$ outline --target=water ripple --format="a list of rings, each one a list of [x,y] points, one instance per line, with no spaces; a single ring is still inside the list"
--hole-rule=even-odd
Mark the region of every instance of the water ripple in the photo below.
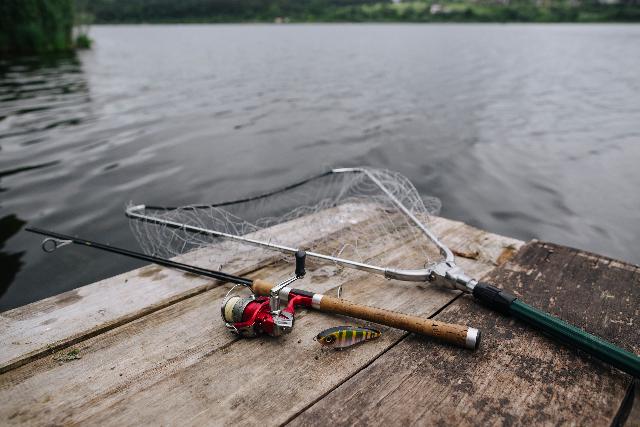
[[[3,269],[0,310],[117,273],[132,266],[127,261],[86,254],[45,258],[38,250],[38,240],[20,231],[25,222],[134,247],[122,209],[129,200],[159,204],[201,203],[253,194],[280,186],[328,166],[369,165],[397,170],[409,176],[423,195],[435,195],[443,201],[443,214],[500,233],[524,239],[538,237],[640,263],[637,247],[640,169],[640,77],[640,27],[597,25],[302,25],[279,27],[264,25],[98,26],[92,29],[96,48],[81,54],[0,62],[0,224],[6,229],[0,247],[12,270]]]

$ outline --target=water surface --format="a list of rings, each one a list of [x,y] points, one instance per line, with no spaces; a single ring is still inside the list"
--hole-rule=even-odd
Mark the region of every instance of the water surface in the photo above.
[[[421,193],[438,196],[443,201],[443,214],[491,231],[523,239],[538,238],[597,252],[640,264],[640,190],[640,26],[611,25],[282,25],[94,26],[95,49],[71,56],[0,63],[0,310],[11,308],[126,271],[139,264],[117,256],[72,246],[48,256],[39,250],[40,238],[21,231],[29,224],[136,248],[122,211],[128,201],[172,205],[229,199],[277,187],[332,166],[366,165],[397,170],[411,178]]]

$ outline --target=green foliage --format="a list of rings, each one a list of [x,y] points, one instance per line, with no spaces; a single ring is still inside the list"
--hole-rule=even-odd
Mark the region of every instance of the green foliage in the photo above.
[[[80,350],[76,348],[74,348],[64,353],[59,353],[53,356],[53,360],[60,362],[67,362],[79,359],[81,359]]]
[[[389,4],[364,5],[338,9],[331,20],[340,21],[347,20],[359,22],[511,22],[602,22],[621,21],[636,22],[640,21],[640,5],[606,5],[594,4],[577,6],[564,2],[558,1],[548,6],[537,6],[531,2],[520,0],[513,0],[507,5],[481,1],[467,2],[463,1],[451,2],[432,2],[424,1]],[[432,4],[439,4],[439,9],[432,11]]]
[[[87,34],[80,34],[76,37],[75,42],[75,47],[79,49],[90,49],[92,45],[92,41]]]
[[[78,49],[90,49],[92,45],[93,41],[88,35],[91,24],[94,22],[94,18],[93,14],[89,13],[80,5],[76,4],[75,17],[75,23],[74,21],[76,35],[75,42],[75,47]]]
[[[55,52],[68,50],[72,48],[73,11],[74,12],[73,0],[0,0],[0,54],[25,54]]]
[[[422,0],[393,3],[389,0],[177,0],[76,0],[77,8],[95,16],[97,23],[180,22],[273,22],[276,17],[287,17],[293,22],[593,22],[616,21],[640,21],[640,0],[621,0],[619,4],[609,5],[600,4],[598,0],[582,0],[579,4],[570,0],[544,0],[540,2],[532,0],[511,0],[506,5],[496,0]],[[432,12],[432,4],[438,4],[440,8]]]
[[[152,22],[229,22],[252,21],[272,22],[277,17],[289,17],[296,21],[322,21],[331,20],[332,16],[342,9],[356,8],[363,5],[377,3],[390,3],[391,0],[183,0],[179,1],[173,0],[76,0],[77,7],[87,11],[94,15],[97,23],[129,23]]]

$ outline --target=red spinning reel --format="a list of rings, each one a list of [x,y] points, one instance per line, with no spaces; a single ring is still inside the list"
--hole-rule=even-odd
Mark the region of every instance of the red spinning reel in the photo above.
[[[258,296],[254,294],[244,297],[228,294],[223,301],[221,309],[221,314],[226,326],[235,333],[245,337],[251,337],[262,334],[273,336],[279,336],[290,332],[293,326],[295,310],[297,306],[311,307],[314,294],[309,292],[289,288],[288,285],[305,275],[305,261],[306,255],[304,251],[299,251],[295,254],[296,264],[295,275],[272,288],[269,296]],[[281,304],[287,304],[284,308],[280,309]]]

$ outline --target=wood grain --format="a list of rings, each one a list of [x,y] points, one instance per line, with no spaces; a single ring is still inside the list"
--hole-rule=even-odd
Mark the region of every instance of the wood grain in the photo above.
[[[53,424],[82,422],[94,424],[128,425],[145,423],[162,424],[276,424],[284,422],[366,366],[397,343],[404,333],[383,327],[383,337],[361,346],[354,351],[327,351],[312,340],[321,329],[339,324],[356,324],[348,319],[329,316],[311,311],[299,313],[293,333],[280,339],[263,338],[250,340],[238,340],[223,327],[218,308],[228,285],[224,285],[186,299],[77,344],[80,358],[62,361],[67,349],[10,371],[0,376],[0,417],[8,424]],[[296,283],[296,287],[329,294],[339,285],[343,285],[344,297],[390,309],[426,316],[434,313],[458,295],[456,291],[443,290],[429,285],[397,282],[349,269],[325,266],[309,270],[308,277]],[[472,274],[482,275],[493,268],[493,264],[505,247],[519,242],[484,233],[487,252],[496,254],[496,259],[484,254],[477,259],[460,260]],[[274,265],[257,271],[255,275],[274,282],[291,274],[291,266]],[[440,220],[438,225],[446,243],[453,234],[475,233],[475,229],[457,223]],[[410,257],[401,241],[392,246],[380,246],[379,251],[388,262]]]
[[[563,319],[589,332],[603,337],[632,352],[640,354],[640,330],[637,325],[640,314],[640,267],[595,254],[549,243],[535,241],[528,244],[525,251],[521,252],[513,263],[508,264],[493,273],[491,279],[496,286],[507,288],[524,301]]]
[[[0,349],[0,373],[16,367],[42,356],[127,323],[179,301],[196,295],[218,285],[217,281],[153,265],[123,274],[18,308],[0,313],[0,334],[2,345]],[[227,243],[221,243],[202,250],[196,251],[174,258],[178,261],[207,268],[222,269],[230,274],[242,275],[255,270],[281,257],[274,252],[248,246],[230,251]],[[360,209],[354,212],[344,205],[339,208],[334,208],[273,227],[268,232],[283,236],[296,235],[300,227],[308,230],[303,240],[308,243],[336,232],[347,226],[353,226],[372,218]],[[320,221],[324,217],[335,217],[334,225],[321,228],[308,227],[308,224]],[[252,234],[247,237],[260,237]],[[102,256],[97,251],[95,256]],[[65,256],[58,254],[51,256]]]
[[[468,296],[460,297],[435,318],[440,320],[457,322],[466,321],[483,330],[484,338],[480,350],[475,353],[458,352],[411,336],[401,342],[293,420],[292,425],[407,425],[515,425],[610,425],[618,413],[631,380],[629,376],[582,353],[561,346],[519,322],[481,307]],[[534,241],[525,246],[513,260],[494,270],[486,280],[497,285],[504,284],[529,303],[563,317],[626,348],[636,351],[640,336],[633,326],[638,320],[639,268],[572,249]],[[353,411],[331,411],[337,406],[358,409]]]

